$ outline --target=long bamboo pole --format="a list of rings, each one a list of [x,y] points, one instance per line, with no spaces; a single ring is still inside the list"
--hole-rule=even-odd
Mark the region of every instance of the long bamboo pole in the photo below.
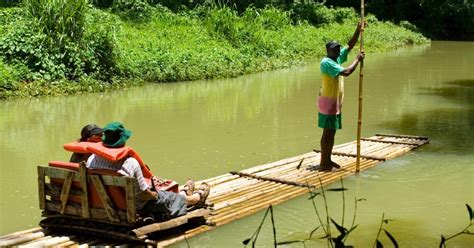
[[[357,149],[356,168],[356,172],[358,173],[360,169],[359,170],[360,164],[360,157],[361,143],[360,141],[361,137],[362,115],[362,105],[363,75],[363,70],[364,60],[360,60],[359,87],[359,91],[358,112],[358,118],[357,139]],[[364,52],[364,42],[363,37],[365,25],[364,10],[364,0],[361,0],[361,16],[360,43],[360,52]]]

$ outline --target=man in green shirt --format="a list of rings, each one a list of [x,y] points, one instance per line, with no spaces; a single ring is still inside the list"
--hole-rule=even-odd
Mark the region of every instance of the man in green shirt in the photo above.
[[[330,171],[334,168],[339,169],[340,165],[331,160],[331,155],[334,144],[336,130],[342,128],[342,117],[341,112],[344,93],[344,77],[353,73],[360,61],[364,59],[364,53],[359,53],[354,61],[346,68],[342,67],[341,64],[347,61],[347,56],[357,42],[360,32],[361,27],[360,22],[356,30],[345,48],[335,41],[331,41],[326,44],[327,56],[323,58],[320,64],[322,83],[318,99],[318,126],[324,129],[321,139],[321,154],[320,169],[324,171]]]

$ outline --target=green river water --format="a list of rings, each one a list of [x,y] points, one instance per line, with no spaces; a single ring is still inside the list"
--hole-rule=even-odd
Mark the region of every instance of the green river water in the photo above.
[[[89,123],[105,124],[112,121],[120,121],[134,133],[128,144],[136,149],[157,175],[183,182],[189,177],[199,180],[308,152],[314,148],[318,149],[321,130],[317,126],[316,99],[320,83],[319,61],[314,60],[303,67],[262,73],[230,79],[162,84],[149,84],[143,87],[102,94],[86,94],[69,97],[5,101],[0,104],[0,235],[37,226],[41,218],[38,207],[36,165],[46,165],[49,160],[68,160],[70,155],[62,149],[62,144],[78,139],[81,127]],[[356,222],[359,226],[346,243],[361,247],[372,247],[383,214],[392,221],[385,227],[397,240],[401,247],[438,247],[441,234],[450,235],[462,230],[469,222],[465,204],[474,205],[474,42],[433,42],[428,45],[404,48],[381,54],[367,54],[365,64],[363,125],[362,136],[368,137],[378,133],[387,133],[429,136],[430,144],[344,180],[346,195],[346,225],[351,222],[355,198],[366,198],[358,206]],[[275,206],[274,211],[278,241],[303,239],[308,237],[312,229],[319,225],[311,203],[305,195]],[[242,240],[249,238],[259,225],[264,212],[260,212],[189,239],[189,247],[242,247]],[[356,139],[358,70],[346,80],[343,127],[336,135],[336,145]],[[331,193],[327,199],[331,216],[340,221],[343,203],[340,193]],[[263,227],[257,243],[258,247],[272,247],[274,238],[268,221]],[[449,247],[474,247],[474,236],[465,235],[448,242]],[[327,247],[324,241],[316,240],[307,243],[308,247]],[[388,239],[382,234],[381,241],[390,247]],[[173,247],[188,247],[184,241]],[[293,244],[286,247],[303,247],[303,244]],[[324,205],[318,202],[320,211]],[[355,57],[354,51],[348,59]]]

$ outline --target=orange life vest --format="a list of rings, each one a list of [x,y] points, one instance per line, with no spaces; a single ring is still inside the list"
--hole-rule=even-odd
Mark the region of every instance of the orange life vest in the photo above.
[[[91,153],[88,149],[88,148],[90,145],[96,143],[94,142],[88,142],[84,141],[84,142],[75,141],[63,145],[63,148],[66,150],[71,152],[84,154]]]
[[[135,158],[138,162],[141,168],[144,178],[151,178],[153,175],[150,170],[145,164],[139,155],[132,148],[128,146],[124,146],[119,148],[111,148],[104,146],[102,142],[94,143],[90,143],[87,149],[90,152],[105,158],[111,161],[117,161],[129,157]]]
[[[69,143],[63,145],[64,149],[68,151],[79,153],[92,153],[98,155],[107,159],[111,161],[117,161],[129,157],[135,158],[138,162],[141,168],[144,177],[149,179],[153,176],[149,168],[145,164],[139,155],[131,147],[127,146],[122,147],[118,148],[113,148],[105,147],[102,142],[80,142],[77,141]]]

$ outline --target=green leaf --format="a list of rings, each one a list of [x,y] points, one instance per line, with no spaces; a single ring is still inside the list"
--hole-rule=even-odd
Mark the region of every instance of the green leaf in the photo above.
[[[446,240],[444,236],[442,234],[441,236],[441,241],[439,247],[439,248],[446,247],[446,243],[445,245]]]
[[[349,190],[346,188],[334,188],[332,189],[328,189],[325,191],[331,191],[336,192]]]
[[[378,240],[376,240],[376,248],[383,248],[384,247],[382,243]]]
[[[387,224],[392,221],[396,221],[393,219],[384,219],[383,222]]]
[[[330,218],[332,223],[334,224],[339,232],[345,236],[347,232],[347,229],[344,227],[338,224],[334,219]]]
[[[247,245],[251,240],[251,238],[249,238],[243,241],[241,242],[245,245]]]
[[[390,239],[393,244],[395,248],[398,248],[399,246],[396,240],[388,231],[384,229],[384,231],[388,238]]]
[[[474,213],[471,207],[469,206],[471,205],[466,204],[467,209],[469,213],[469,217],[471,221],[474,217]]]
[[[330,234],[326,234],[325,236],[318,238],[321,239],[325,239],[331,236],[328,235]]]
[[[347,231],[347,235],[358,227],[358,225],[353,226],[350,230]]]
[[[310,194],[311,196],[307,199],[310,200],[316,197],[316,196],[322,194],[319,192],[310,192]]]

